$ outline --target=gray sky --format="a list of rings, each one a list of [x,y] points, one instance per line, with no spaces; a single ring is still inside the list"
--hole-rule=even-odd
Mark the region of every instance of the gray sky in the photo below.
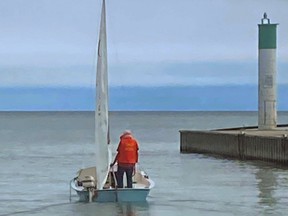
[[[265,11],[273,23],[279,23],[278,30],[278,63],[288,63],[288,22],[287,15],[288,1],[284,0],[173,0],[107,0],[107,21],[109,62],[113,69],[110,74],[110,82],[114,85],[122,85],[136,83],[141,80],[148,84],[152,78],[153,82],[157,86],[157,79],[161,85],[173,83],[174,77],[179,85],[187,83],[187,77],[183,76],[182,80],[180,74],[171,75],[171,71],[166,73],[165,64],[189,64],[193,73],[202,84],[223,84],[236,82],[238,77],[226,71],[221,82],[205,75],[201,80],[201,71],[193,70],[193,62],[197,63],[210,64],[219,62],[226,63],[253,62],[257,65],[257,49],[258,25]],[[97,45],[101,0],[0,0],[0,74],[1,86],[37,85],[42,86],[49,85],[88,86],[93,85],[93,68],[96,45]],[[249,81],[249,71],[245,71],[245,83],[252,83],[256,80],[254,74]],[[122,76],[117,70],[117,66],[126,70]],[[135,70],[135,65],[143,66],[143,69]],[[133,65],[132,69],[127,69],[129,65]],[[73,68],[76,64],[77,69]]]

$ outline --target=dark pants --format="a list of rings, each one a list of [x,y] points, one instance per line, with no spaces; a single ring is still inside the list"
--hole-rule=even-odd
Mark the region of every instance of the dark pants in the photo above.
[[[132,179],[133,171],[133,167],[129,167],[119,166],[118,164],[118,169],[116,173],[117,182],[118,188],[123,188],[123,178],[124,172],[126,173],[127,181],[127,188],[132,188]]]

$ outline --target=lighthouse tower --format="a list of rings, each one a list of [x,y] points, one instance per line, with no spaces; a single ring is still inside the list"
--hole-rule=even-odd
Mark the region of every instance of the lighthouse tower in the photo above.
[[[277,119],[276,100],[277,98],[276,85],[276,34],[277,24],[271,24],[268,18],[266,13],[264,13],[264,16],[261,20],[261,24],[258,25],[259,29],[259,38],[258,69],[258,125],[258,129],[263,130],[268,130],[273,129],[277,127]]]

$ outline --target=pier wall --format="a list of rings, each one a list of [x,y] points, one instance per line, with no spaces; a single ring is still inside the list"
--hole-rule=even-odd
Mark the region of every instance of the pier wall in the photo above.
[[[233,134],[214,131],[186,131],[182,130],[184,131],[180,131],[180,149],[181,153],[205,153],[241,159],[258,160],[288,164],[288,139],[284,137],[276,137],[258,136],[243,134],[241,133],[237,134]]]

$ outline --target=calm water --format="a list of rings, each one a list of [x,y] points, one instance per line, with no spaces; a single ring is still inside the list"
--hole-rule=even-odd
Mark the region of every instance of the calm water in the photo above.
[[[0,116],[0,175],[0,215],[86,215],[133,215],[166,216],[207,215],[211,216],[236,215],[287,215],[288,193],[288,170],[274,165],[257,162],[247,162],[235,160],[230,160],[195,154],[179,154],[179,129],[208,129],[257,124],[257,112],[111,112],[111,136],[114,152],[117,146],[119,134],[125,129],[132,129],[140,144],[140,164],[155,182],[156,186],[151,192],[146,203],[103,203],[77,203],[77,197],[73,192],[72,203],[69,202],[69,181],[75,174],[78,169],[87,166],[94,165],[94,151],[93,137],[94,117],[92,112],[12,112],[8,113],[2,112]],[[281,112],[279,116],[279,123],[288,123],[288,112]]]

